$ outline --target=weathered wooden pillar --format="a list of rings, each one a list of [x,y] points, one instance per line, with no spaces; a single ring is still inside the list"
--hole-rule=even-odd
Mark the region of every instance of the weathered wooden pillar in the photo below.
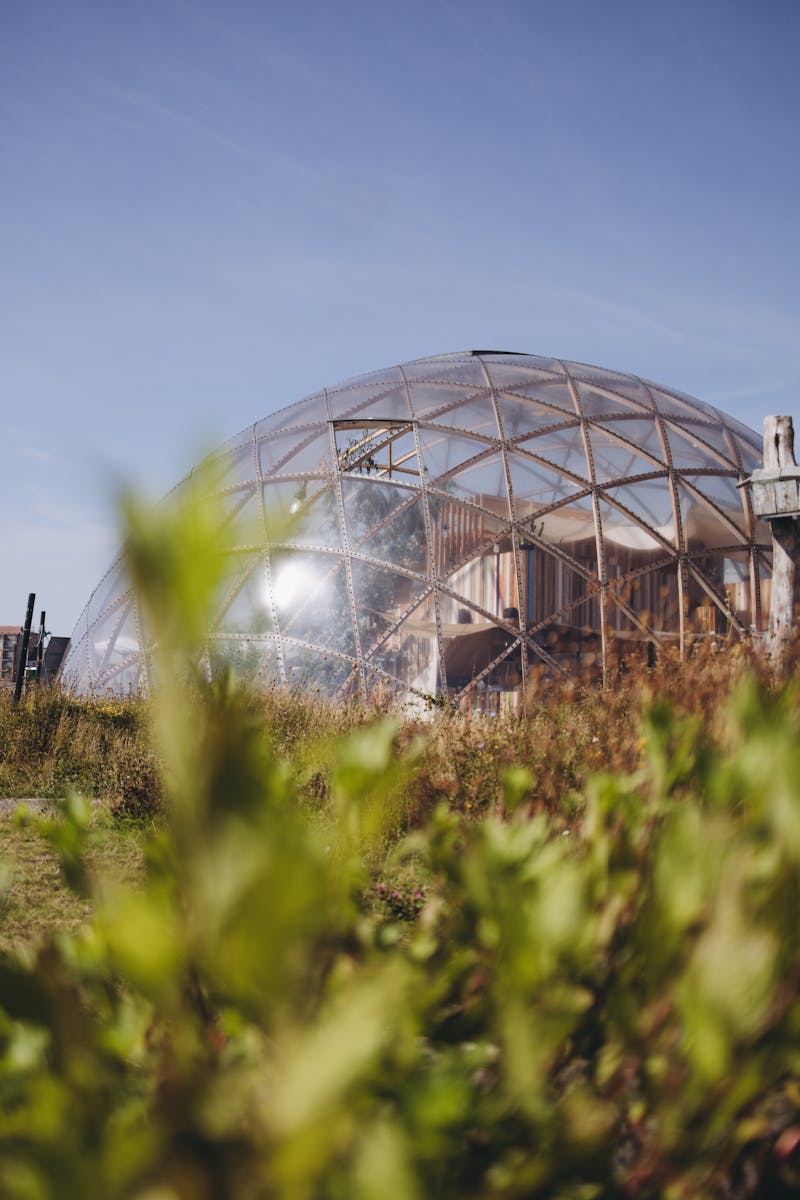
[[[764,468],[753,472],[749,480],[754,514],[768,521],[772,530],[773,560],[770,608],[766,645],[767,653],[776,674],[783,674],[786,667],[787,653],[793,631],[800,576],[800,472],[794,457],[794,434],[792,418],[788,416],[767,416],[764,420]]]

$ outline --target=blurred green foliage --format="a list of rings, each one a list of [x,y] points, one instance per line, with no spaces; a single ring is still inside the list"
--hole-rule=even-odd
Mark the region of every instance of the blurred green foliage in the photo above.
[[[774,692],[745,681],[728,712],[725,740],[663,698],[645,699],[644,735],[636,770],[592,774],[568,823],[537,802],[537,773],[496,756],[497,791],[470,816],[453,793],[402,837],[423,751],[390,717],[325,743],[324,760],[294,770],[264,737],[256,706],[229,677],[210,684],[193,668],[225,553],[214,517],[195,496],[158,519],[127,500],[130,567],[160,645],[158,691],[149,708],[167,818],[149,836],[144,881],[126,884],[86,865],[91,826],[85,801],[70,792],[57,819],[38,822],[72,888],[91,897],[95,919],[77,936],[46,939],[29,953],[0,957],[0,1195],[18,1200],[215,1200],[222,1197],[340,1200],[494,1197],[680,1197],[793,1196],[800,1190],[800,750],[796,685]],[[390,902],[368,903],[382,874],[400,881]],[[302,789],[322,772],[325,780],[312,804]]]

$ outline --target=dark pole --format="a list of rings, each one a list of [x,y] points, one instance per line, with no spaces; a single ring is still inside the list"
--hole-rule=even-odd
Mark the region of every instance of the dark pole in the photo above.
[[[42,609],[40,617],[40,624],[37,648],[36,673],[37,682],[41,680],[43,669],[44,645],[45,634],[46,636],[45,625],[46,613]]]
[[[35,599],[35,593],[29,593],[27,612],[23,631],[21,651],[19,660],[14,693],[14,703],[18,703],[21,695],[26,666]]]

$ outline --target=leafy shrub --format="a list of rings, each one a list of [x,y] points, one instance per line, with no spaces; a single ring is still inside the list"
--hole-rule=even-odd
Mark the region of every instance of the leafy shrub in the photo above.
[[[790,1196],[800,1188],[800,753],[797,686],[770,693],[749,676],[726,711],[691,708],[665,672],[621,736],[623,769],[592,773],[565,757],[565,776],[583,792],[565,820],[540,782],[537,744],[524,723],[515,728],[521,761],[513,762],[499,740],[479,781],[480,762],[465,758],[430,813],[428,791],[406,836],[409,797],[432,762],[392,719],[352,726],[327,744],[324,785],[314,806],[300,801],[301,776],[265,737],[259,706],[228,679],[210,686],[190,672],[223,555],[207,510],[191,502],[159,519],[129,504],[131,571],[165,650],[161,689],[149,708],[153,752],[161,764],[166,821],[151,837],[141,886],[94,877],[86,868],[87,804],[71,793],[57,822],[41,822],[73,888],[91,893],[96,917],[80,936],[46,942],[31,957],[0,958],[0,1195],[21,1198],[243,1198],[607,1197]],[[615,740],[607,710],[621,712],[622,698],[588,696],[585,708],[557,712],[552,734],[591,748]],[[397,892],[386,907],[372,902],[381,885]]]

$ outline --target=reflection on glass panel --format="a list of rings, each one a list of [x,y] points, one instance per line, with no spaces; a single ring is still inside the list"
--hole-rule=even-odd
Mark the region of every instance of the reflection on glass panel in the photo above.
[[[572,498],[567,502],[539,516],[535,516],[526,524],[533,536],[551,544],[566,546],[585,541],[593,542],[595,537],[595,519],[591,495],[584,494]]]
[[[430,415],[425,421],[425,425],[432,425],[445,430],[449,434],[450,430],[462,430],[496,442],[500,435],[490,393],[476,398],[465,398],[458,405]]]
[[[349,545],[351,550],[355,548],[393,512],[400,506],[410,502],[416,494],[406,487],[375,479],[356,476],[343,476],[341,482]]]
[[[671,424],[666,425],[674,465],[679,469],[689,469],[693,466],[736,465],[724,431],[721,427],[686,421],[679,431]]]
[[[339,688],[345,684],[353,671],[353,662],[340,658],[333,654],[321,652],[316,649],[285,641],[283,647],[284,661],[288,687],[305,689],[318,688],[324,695],[332,695]]]
[[[355,654],[355,645],[343,557],[333,555],[322,555],[292,551],[282,551],[273,556],[272,577],[272,596],[277,612],[280,629],[283,635],[350,654]]]
[[[432,531],[435,569],[438,578],[445,579],[455,567],[460,565],[488,543],[497,541],[508,534],[508,518],[496,517],[475,508],[465,506],[442,494],[428,492],[428,499]]]
[[[511,441],[518,438],[535,435],[576,418],[574,412],[566,414],[560,411],[556,412],[529,399],[523,399],[500,392],[496,398],[506,440]]]
[[[439,675],[437,645],[435,632],[427,632],[430,621],[416,621],[412,615],[390,639],[379,646],[367,656],[365,666],[368,671],[371,667],[398,679],[414,690],[429,695],[436,695]],[[415,629],[417,624],[423,627],[419,630]]]
[[[398,371],[398,378],[379,389],[354,389],[343,392],[333,392],[329,393],[331,417],[335,420],[353,418],[359,416],[369,419],[378,419],[409,420],[411,415],[406,387]]]
[[[515,558],[509,542],[499,541],[486,547],[483,553],[452,573],[446,581],[448,591],[464,598],[468,605],[477,607],[493,617],[516,622],[520,607]],[[458,620],[458,614],[449,603],[447,609],[449,624]]]
[[[538,437],[524,440],[519,444],[519,448],[569,472],[579,478],[589,481],[590,475],[581,427],[577,424]]]
[[[524,519],[539,509],[556,503],[565,499],[580,489],[580,485],[569,479],[556,470],[541,464],[521,453],[509,452],[508,460],[513,492],[513,502],[515,513],[518,519]]]
[[[396,625],[407,612],[417,604],[428,585],[420,580],[413,580],[395,571],[353,558],[353,586],[361,647],[364,652],[382,640],[392,625]]]
[[[87,645],[90,674],[102,684],[122,664],[138,653],[139,646],[138,629],[132,599],[128,597],[106,611],[101,621],[94,625]]]
[[[594,466],[596,483],[601,484],[627,479],[632,476],[652,473],[654,469],[658,469],[651,461],[639,455],[634,447],[620,441],[600,427],[595,427],[590,430],[590,441]]]
[[[429,585],[419,580],[412,579],[397,572],[353,557],[351,565],[353,587],[359,634],[364,652],[382,639],[388,629],[399,621],[403,615],[416,605]]]
[[[438,490],[454,497],[468,500],[496,514],[508,517],[509,513],[505,467],[502,454],[497,452],[473,465],[464,468],[438,485]]]
[[[513,355],[491,355],[482,357],[487,366],[489,374],[496,389],[513,390],[551,379],[554,374],[563,375],[562,365],[555,360],[535,356]]]
[[[668,476],[658,478],[638,481],[632,484],[623,484],[606,488],[606,495],[612,500],[623,506],[639,519],[646,529],[610,504],[602,504],[601,520],[604,539],[613,545],[636,549],[654,549],[660,544],[657,538],[650,535],[647,530],[651,530],[661,538],[676,545],[674,515]]]
[[[660,551],[652,553],[652,567],[647,571],[646,561],[640,557],[636,562],[629,564],[630,574],[612,582],[611,587],[648,627],[659,633],[678,630],[680,609],[677,561],[665,561]]]
[[[300,431],[300,438],[296,432],[284,435],[275,436],[267,441],[259,443],[259,457],[262,476],[265,478],[271,474],[330,474],[334,468],[328,428],[326,426],[318,431]]]
[[[717,424],[720,419],[720,412],[709,404],[675,389],[666,390],[655,385],[650,386],[659,409],[664,410],[662,405],[671,403],[680,405],[684,418],[695,419],[699,416]]]
[[[239,679],[265,687],[278,686],[280,682],[280,676],[277,638],[244,637],[236,638],[215,634],[208,640],[208,654],[212,678],[216,678],[228,668],[232,668]]]
[[[437,429],[422,426],[419,430],[419,435],[423,462],[428,483],[432,483],[441,476],[482,454],[486,453],[490,443],[454,434],[448,430]]]
[[[577,415],[576,405],[571,391],[567,383],[562,381],[542,381],[513,388],[504,389],[518,396],[528,397],[543,406],[550,409],[556,414]]]
[[[343,547],[337,496],[333,485],[319,480],[287,480],[278,482],[271,482],[263,484],[265,519],[269,540],[273,543],[305,545],[336,549]]]
[[[215,625],[221,631],[261,634],[274,632],[274,625],[269,597],[266,569],[262,561],[249,564],[249,573],[242,578],[235,579],[227,589]]]
[[[638,414],[641,410],[640,405],[633,406],[625,401],[620,397],[615,397],[606,391],[602,391],[587,383],[578,382],[576,385],[580,399],[582,412],[588,419],[605,418],[612,418],[620,416],[629,416],[633,412]]]
[[[608,431],[608,433],[630,444],[661,464],[665,463],[665,456],[657,425],[653,418],[632,418],[628,417],[598,422],[598,427]],[[594,443],[595,425],[590,428],[590,440]]]
[[[737,485],[738,476],[724,475],[699,475],[685,474],[683,478],[704,495],[742,531],[743,537],[745,529],[742,491]]]
[[[448,386],[455,383],[466,389],[483,388],[487,382],[480,359],[468,354],[463,355],[441,356],[434,359],[421,360],[403,365],[403,371],[416,397],[419,390],[426,385],[435,381]]]
[[[296,403],[290,405],[258,421],[254,427],[255,436],[258,441],[268,435],[272,437],[276,432],[290,428],[296,428],[316,424],[325,416],[325,400],[323,392],[318,392]]]
[[[721,522],[716,512],[680,482],[677,487],[687,547],[693,550],[699,545],[710,548],[727,546],[739,538],[744,542],[746,539],[743,531],[744,523],[741,507],[740,493],[735,495],[735,499],[740,505],[739,512],[732,511],[728,514],[735,525],[735,530],[726,522]]]
[[[424,513],[421,499],[414,499],[409,503],[399,508],[378,528],[360,543],[359,550],[365,555],[424,574],[428,568]]]

